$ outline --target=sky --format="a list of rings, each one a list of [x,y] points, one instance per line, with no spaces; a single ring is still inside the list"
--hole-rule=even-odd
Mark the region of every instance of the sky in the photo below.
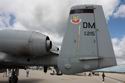
[[[63,38],[63,36],[66,30],[66,26],[67,20],[69,13],[70,8],[75,5],[87,4],[91,4],[102,5],[104,10],[105,15],[108,25],[109,31],[111,35],[111,38],[112,42],[116,57],[117,57],[118,64],[125,64],[125,22],[125,0],[0,0],[0,29],[9,29],[28,30],[36,30],[41,32],[51,37],[50,38],[56,45],[60,46]]]

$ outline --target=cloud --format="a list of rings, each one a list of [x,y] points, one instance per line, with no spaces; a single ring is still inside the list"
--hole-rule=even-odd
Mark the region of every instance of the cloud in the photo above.
[[[13,26],[14,22],[14,17],[11,13],[5,12],[0,11],[0,28],[7,28],[11,26]]]
[[[119,18],[117,17],[125,18],[125,5],[123,5],[119,6],[119,7],[115,13],[114,12],[114,17]]]
[[[114,12],[120,3],[120,0],[107,0],[109,1],[105,0],[99,0],[99,5],[100,3],[103,7],[105,14],[106,18],[109,19],[109,17],[113,15]],[[98,3],[98,2],[97,1],[97,3]]]
[[[122,38],[113,38],[112,41],[114,50],[117,60],[118,64],[121,64],[125,63],[124,58],[125,60],[125,36]]]
[[[16,18],[16,21],[13,27],[15,28],[13,29],[34,30],[38,30],[45,34],[50,36],[51,40],[55,42],[56,44],[61,45],[61,44],[64,34],[66,30],[67,19],[69,14],[70,8],[75,5],[82,4],[97,4],[102,5],[105,13],[106,18],[109,19],[109,17],[113,15],[113,13],[116,9],[120,2],[120,0],[49,0],[51,1],[45,0],[0,0],[0,11],[9,13],[13,14]]]

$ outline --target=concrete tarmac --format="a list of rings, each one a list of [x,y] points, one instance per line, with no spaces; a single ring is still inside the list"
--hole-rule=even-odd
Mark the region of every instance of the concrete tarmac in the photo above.
[[[125,75],[123,74],[112,74],[108,73],[104,74],[106,75],[105,81],[103,82],[102,81],[101,73],[100,72],[100,76],[84,76],[83,74],[77,75],[64,75],[60,76],[54,75],[50,75],[51,72],[50,71],[46,74],[42,72],[44,71],[30,70],[30,73],[28,79],[26,76],[26,71],[22,70],[21,69],[19,77],[19,81],[18,83],[125,83]],[[0,76],[0,83],[8,83],[8,78],[6,77],[2,77],[5,75],[1,73]]]

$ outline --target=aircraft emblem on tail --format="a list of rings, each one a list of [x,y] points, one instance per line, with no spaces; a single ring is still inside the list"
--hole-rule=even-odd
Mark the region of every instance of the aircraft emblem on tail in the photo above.
[[[79,24],[81,21],[82,20],[78,17],[80,16],[72,16],[71,23],[74,24]]]

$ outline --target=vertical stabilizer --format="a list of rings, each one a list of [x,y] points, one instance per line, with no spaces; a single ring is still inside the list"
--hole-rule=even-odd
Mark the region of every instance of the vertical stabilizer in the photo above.
[[[60,55],[58,59],[58,66],[61,71],[66,74],[73,74],[82,72],[95,69],[107,67],[116,65],[116,61],[114,53],[112,46],[111,39],[108,31],[106,22],[103,10],[101,6],[99,5],[82,5],[78,6],[75,6],[71,8],[67,26],[67,30],[64,37],[61,49]]]

